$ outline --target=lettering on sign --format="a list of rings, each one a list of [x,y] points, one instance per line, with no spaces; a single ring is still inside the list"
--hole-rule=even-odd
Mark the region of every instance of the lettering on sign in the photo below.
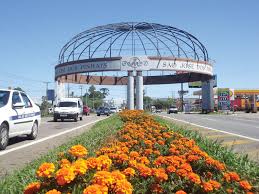
[[[148,66],[148,61],[146,60],[141,60],[141,59],[137,57],[133,57],[128,60],[124,60],[121,62],[122,66],[126,67],[124,66],[126,66],[130,67],[134,69],[142,67],[144,67]]]

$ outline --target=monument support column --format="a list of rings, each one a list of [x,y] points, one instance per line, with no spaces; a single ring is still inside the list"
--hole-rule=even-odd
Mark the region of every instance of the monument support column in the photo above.
[[[128,71],[128,77],[127,92],[127,107],[129,110],[133,110],[134,108],[134,82],[133,71]]]
[[[214,101],[213,84],[213,79],[209,80],[202,82],[202,112],[204,113],[208,113],[214,111]]]
[[[143,110],[143,80],[142,71],[137,71],[136,82],[136,109],[139,110]]]

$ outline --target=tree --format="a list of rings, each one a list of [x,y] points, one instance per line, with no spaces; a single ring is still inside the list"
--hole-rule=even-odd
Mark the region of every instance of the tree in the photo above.
[[[100,91],[102,94],[104,99],[105,98],[109,95],[109,89],[107,88],[101,88]]]

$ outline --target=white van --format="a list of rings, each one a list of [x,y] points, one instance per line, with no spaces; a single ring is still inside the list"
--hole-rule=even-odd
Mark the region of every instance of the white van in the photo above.
[[[79,117],[81,121],[83,118],[83,104],[81,99],[79,98],[62,98],[59,102],[54,108],[54,118],[53,118],[55,122],[59,119],[61,119],[61,121],[64,121],[64,119],[74,119],[75,122],[77,122]]]

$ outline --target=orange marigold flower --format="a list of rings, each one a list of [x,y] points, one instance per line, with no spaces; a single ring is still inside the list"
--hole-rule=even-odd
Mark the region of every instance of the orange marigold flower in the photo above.
[[[191,173],[188,174],[188,177],[190,181],[196,184],[200,184],[201,182],[199,175],[196,174],[191,172]]]
[[[79,158],[81,159],[76,160],[72,165],[72,166],[74,169],[75,174],[84,175],[86,172],[88,168],[87,167],[86,160]]]
[[[152,174],[156,177],[157,181],[161,181],[160,182],[168,180],[168,176],[165,171],[165,169],[161,168],[155,169],[157,168],[153,168],[152,170]]]
[[[133,188],[130,182],[129,182],[125,179],[117,181],[116,182],[116,183],[114,187],[114,192],[117,194],[132,194],[133,190]]]
[[[178,169],[176,172],[176,174],[180,176],[185,177],[189,174],[188,173],[185,169]]]
[[[176,168],[173,166],[168,166],[166,169],[166,170],[168,173],[172,173],[176,172]]]
[[[233,189],[227,189],[227,191],[226,189],[227,193],[231,194],[232,192],[233,194]]]
[[[84,189],[83,194],[108,194],[108,188],[109,187],[96,184],[92,184],[94,185],[91,185]]]
[[[97,158],[91,157],[86,160],[86,164],[88,169],[93,169],[97,168],[98,161]]]
[[[48,194],[61,194],[61,192],[55,189],[51,190],[45,193]]]
[[[192,168],[190,164],[186,163],[185,163],[181,165],[180,164],[180,168],[186,170],[188,172],[192,172]]]
[[[94,184],[96,184],[104,186],[108,186],[114,183],[114,179],[110,172],[106,171],[98,171],[94,176],[92,181],[93,181]]]
[[[70,161],[66,159],[62,159],[60,162],[60,166],[61,168],[66,167],[70,167],[71,166],[71,162]]]
[[[69,150],[68,152],[73,156],[78,157],[85,157],[88,153],[87,149],[83,146],[81,145],[74,145],[76,146],[72,146]]]
[[[145,157],[140,157],[136,158],[136,160],[143,164],[148,165],[150,164],[150,162],[148,158],[144,156]]]
[[[252,189],[252,187],[249,183],[248,181],[242,180],[244,181],[240,181],[239,184],[241,188],[248,191]]]
[[[39,182],[33,182],[29,184],[29,186],[28,184],[24,190],[24,194],[33,194],[37,193],[40,189],[41,183]]]
[[[55,170],[55,165],[52,163],[43,163],[39,168],[36,173],[38,177],[45,177],[49,178],[52,177],[53,174]]]
[[[140,156],[138,152],[134,151],[131,151],[129,155],[131,159],[132,158],[134,159]]]
[[[221,186],[222,185],[218,182],[214,180],[209,180],[208,183],[210,183],[213,187],[215,189],[219,189]]]
[[[206,182],[202,183],[202,186],[205,192],[209,192],[213,191],[213,187],[212,184],[208,183],[209,182]]]
[[[240,179],[239,175],[235,172],[227,172],[229,173],[224,173],[223,178],[224,176],[224,179],[228,182],[232,181],[236,181],[236,182],[240,181]]]
[[[187,194],[185,191],[181,190],[180,190],[175,193],[176,194]]]
[[[135,170],[134,169],[129,167],[130,168],[126,168],[123,172],[126,176],[133,177],[135,174]]]
[[[194,155],[190,155],[187,157],[187,161],[190,162],[196,161],[200,159],[200,156]]]
[[[140,176],[147,177],[152,175],[152,170],[148,167],[143,164],[139,164],[138,163],[137,168],[140,174]]]
[[[59,169],[56,173],[56,178],[58,185],[61,185],[62,186],[73,181],[75,177],[74,169],[72,168],[64,168],[66,167]]]

